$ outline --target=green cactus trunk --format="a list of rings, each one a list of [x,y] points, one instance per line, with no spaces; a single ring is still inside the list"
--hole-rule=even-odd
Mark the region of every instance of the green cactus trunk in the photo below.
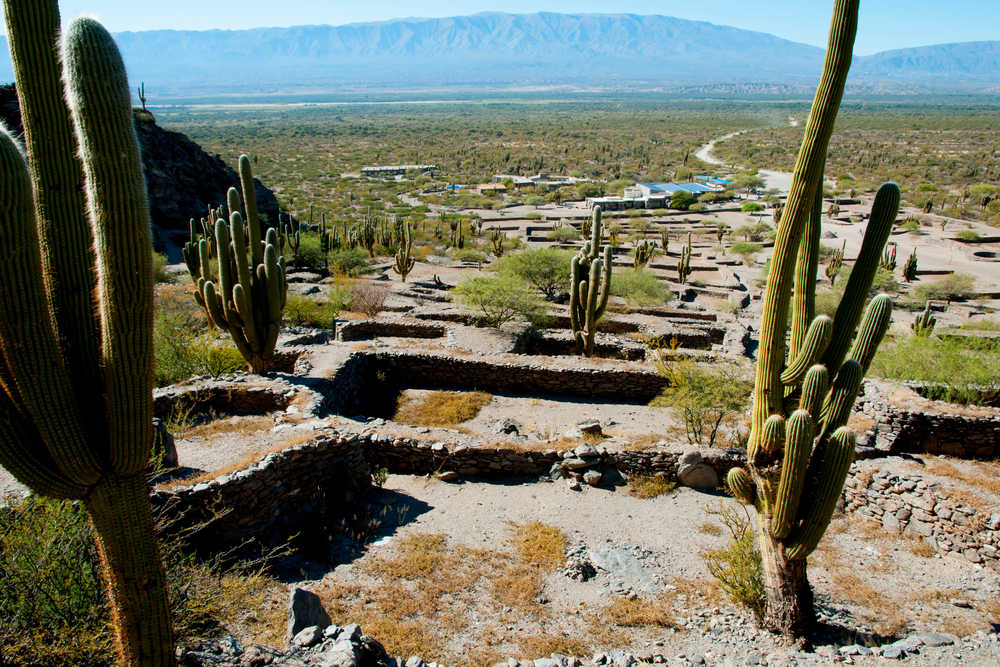
[[[77,19],[65,30],[61,53],[57,48],[60,23],[57,1],[3,0],[25,129],[27,158],[6,130],[0,131],[0,226],[10,251],[0,267],[0,385],[0,463],[37,494],[83,501],[91,516],[99,547],[121,665],[174,665],[174,650],[164,572],[154,533],[145,474],[152,447],[153,304],[149,213],[126,73],[113,38],[92,19]]]

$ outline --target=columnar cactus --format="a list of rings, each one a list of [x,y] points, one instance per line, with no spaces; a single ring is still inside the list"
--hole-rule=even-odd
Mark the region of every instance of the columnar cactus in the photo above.
[[[878,267],[890,272],[894,271],[896,267],[897,246],[896,242],[889,242],[881,257]]]
[[[403,234],[396,252],[393,268],[401,277],[405,284],[407,276],[415,265],[415,260],[412,254],[412,241],[409,224],[405,223],[403,230]]]
[[[920,337],[929,337],[933,331],[936,325],[936,318],[931,315],[931,306],[929,301],[925,303],[925,308],[920,315],[919,314],[911,325],[911,329],[914,335]]]
[[[690,262],[692,249],[691,240],[691,233],[689,233],[686,246],[682,246],[681,257],[680,255],[677,266],[678,280],[682,285],[686,283],[691,273]]]
[[[831,287],[835,285],[836,279],[843,265],[844,254],[846,246],[846,241],[843,241],[841,249],[833,251],[827,262],[825,269],[825,276],[829,279]]]
[[[198,291],[211,323],[228,332],[254,374],[269,371],[274,359],[274,352],[287,294],[284,257],[279,255],[279,238],[276,228],[268,229],[265,240],[261,239],[249,157],[242,155],[239,161],[241,179],[245,200],[234,187],[228,193],[229,222],[218,218],[215,228],[217,255],[218,284],[209,279],[208,242],[204,238],[198,243],[202,262]],[[246,217],[241,211],[245,203]]]
[[[291,251],[292,259],[292,263],[297,266],[299,262],[299,256],[301,237],[300,223],[289,214],[287,221],[281,225],[281,232],[279,248],[283,256],[286,248]],[[248,194],[244,192],[245,197]],[[311,207],[310,209],[310,218],[311,216]]]
[[[664,255],[667,255],[669,250],[669,232],[665,227],[659,231],[661,249]]]
[[[645,240],[638,243],[635,247],[633,257],[634,268],[638,269],[646,266],[652,258],[655,251],[655,243]]]
[[[371,258],[375,257],[374,249],[377,241],[377,227],[376,222],[373,218],[367,217],[356,227],[357,233],[357,238],[358,244],[365,248],[368,252]]]
[[[610,246],[604,246],[603,259],[599,257],[602,237],[602,215],[600,207],[595,207],[592,216],[592,232],[590,240],[571,261],[570,290],[570,305],[571,327],[578,350],[584,356],[592,356],[598,320],[604,313],[609,298],[612,267]]]
[[[507,238],[505,233],[499,229],[495,229],[490,232],[490,241],[492,250],[495,256],[499,258],[503,256],[505,250],[504,245]]]
[[[152,449],[153,305],[150,219],[127,76],[119,53],[109,33],[93,19],[79,18],[67,27],[59,50],[60,17],[56,0],[3,0],[28,155],[5,129],[0,130],[0,223],[8,252],[0,267],[0,370],[4,379],[0,392],[0,464],[38,495],[81,500],[92,518],[121,662],[127,665],[173,665],[174,651],[164,571],[154,532],[145,473]]]
[[[915,247],[912,252],[908,257],[904,265],[902,274],[905,282],[911,282],[915,280],[917,276],[918,261]]]
[[[793,181],[778,231],[763,304],[759,352],[753,401],[751,431],[747,448],[748,468],[729,473],[729,484],[735,496],[756,507],[766,595],[764,624],[769,630],[800,637],[816,620],[806,573],[806,559],[816,547],[830,521],[854,455],[854,434],[845,426],[863,377],[890,322],[892,301],[881,294],[864,307],[881,256],[899,207],[899,188],[887,183],[878,191],[858,258],[834,318],[814,314],[822,206],[822,184],[827,149],[851,61],[858,14],[858,0],[836,0],[826,61],[795,168]],[[790,309],[792,326],[791,336],[786,336]]]

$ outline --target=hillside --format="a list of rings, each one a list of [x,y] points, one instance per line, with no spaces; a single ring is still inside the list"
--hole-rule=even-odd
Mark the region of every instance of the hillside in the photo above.
[[[763,33],[658,15],[537,13],[533,14],[486,13],[438,19],[400,19],[376,23],[239,30],[123,32],[116,36],[133,78],[153,84],[161,101],[180,96],[220,97],[229,94],[309,94],[347,88],[355,91],[439,87],[511,88],[561,85],[621,89],[756,83],[775,83],[806,87],[813,86],[824,56],[821,49]],[[885,83],[899,82],[902,93],[916,84],[928,89],[974,91],[1000,82],[1000,42],[975,42],[905,49],[858,58],[853,79],[855,86],[883,89]],[[0,78],[11,78],[9,59],[0,60]]]

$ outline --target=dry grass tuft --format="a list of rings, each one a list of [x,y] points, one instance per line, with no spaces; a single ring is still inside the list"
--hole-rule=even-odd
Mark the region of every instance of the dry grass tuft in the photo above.
[[[472,419],[493,399],[489,393],[480,392],[434,391],[422,398],[402,397],[393,420],[402,423],[431,427],[436,426],[452,426]]]
[[[916,538],[909,540],[908,549],[911,553],[919,557],[926,558],[932,558],[936,553],[935,549],[927,540],[920,538]]]
[[[247,433],[271,429],[274,425],[273,417],[266,415],[259,415],[255,416],[236,416],[217,419],[172,433],[175,438],[192,438],[196,437],[209,438],[237,433]]]
[[[397,577],[411,581],[433,575],[448,566],[454,555],[449,551],[446,538],[443,533],[418,533],[402,539],[397,546],[397,555],[390,558],[372,558],[365,569],[384,578]]]
[[[662,598],[657,600],[617,598],[614,602],[607,606],[603,610],[615,625],[625,627],[674,627],[675,623],[671,605],[668,600]]]
[[[168,480],[157,485],[156,490],[168,489],[178,485],[192,485],[213,480],[220,476],[244,470],[257,463],[269,454],[278,452],[311,441],[315,436],[314,432],[292,436],[285,440],[266,448],[249,453],[232,463],[214,470],[207,471],[181,479]]]
[[[718,524],[711,522],[702,522],[698,528],[699,532],[705,534],[713,536],[718,536],[722,534],[722,528]]]
[[[632,475],[629,480],[628,489],[632,496],[644,499],[648,499],[666,495],[674,491],[676,487],[676,482],[670,481],[659,475]]]
[[[960,466],[950,462],[942,457],[927,457],[926,462],[927,470],[933,474],[939,475],[950,479],[962,482],[976,489],[983,490],[1000,497],[1000,464],[993,462],[971,461],[965,462]]]
[[[541,657],[545,657],[555,653],[570,656],[577,656],[589,654],[587,644],[578,639],[561,635],[549,634],[538,634],[540,635],[524,636],[519,638],[517,644],[518,653],[520,657],[531,660]]]
[[[533,521],[523,524],[510,523],[513,533],[511,543],[522,562],[545,571],[554,571],[565,563],[565,551],[568,545],[565,534],[559,528],[537,521]]]

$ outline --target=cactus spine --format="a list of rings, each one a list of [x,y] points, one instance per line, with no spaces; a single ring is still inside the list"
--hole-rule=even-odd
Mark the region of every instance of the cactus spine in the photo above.
[[[155,537],[145,473],[152,446],[153,310],[149,215],[126,72],[111,35],[92,19],[78,19],[67,26],[59,54],[60,17],[56,1],[4,0],[4,10],[25,130],[26,155],[6,130],[0,131],[0,180],[4,194],[0,208],[0,221],[10,253],[0,267],[0,368],[4,379],[0,393],[0,464],[37,494],[81,500],[92,517],[122,665],[173,665],[174,651],[164,571]]]
[[[920,337],[929,337],[933,331],[936,325],[936,318],[931,315],[931,306],[929,301],[925,303],[925,307],[921,314],[917,316],[911,325],[911,329],[914,335]]]
[[[917,276],[918,261],[915,247],[912,252],[908,257],[904,265],[902,274],[905,282],[911,282],[915,280]]]
[[[794,171],[793,182],[779,226],[763,304],[760,343],[753,402],[751,432],[747,447],[748,469],[744,471],[752,484],[752,494],[742,473],[730,473],[740,499],[752,498],[758,513],[758,531],[765,581],[766,603],[764,627],[786,635],[800,636],[815,623],[812,595],[806,575],[806,560],[826,529],[854,455],[854,437],[845,425],[864,374],[889,324],[892,306],[888,296],[878,296],[865,309],[865,302],[899,206],[899,188],[885,183],[877,194],[859,256],[833,320],[814,314],[823,178],[827,149],[850,65],[857,22],[859,0],[836,0],[825,65]],[[790,310],[793,335],[786,336]]]
[[[692,246],[691,245],[691,234],[689,231],[688,235],[687,244],[682,247],[681,255],[677,265],[678,281],[682,284],[686,284],[691,272],[690,262]]]
[[[592,356],[598,320],[604,313],[610,292],[612,266],[611,261],[611,246],[604,246],[603,259],[599,256],[602,236],[602,213],[600,207],[594,207],[592,217],[592,232],[590,240],[571,261],[570,290],[570,305],[571,327],[578,350],[584,356]]]
[[[276,228],[268,229],[265,240],[261,240],[249,157],[242,155],[239,161],[241,179],[244,189],[244,200],[234,187],[228,191],[229,221],[219,218],[215,225],[218,283],[208,279],[210,268],[207,262],[207,240],[199,241],[202,261],[198,290],[211,322],[229,332],[238,349],[254,373],[263,373],[269,370],[274,359],[274,352],[287,294],[284,257],[279,255],[279,238]],[[241,213],[242,203],[246,206],[247,218]]]
[[[634,268],[637,270],[646,266],[651,259],[655,251],[655,245],[653,242],[644,240],[636,245],[633,255]]]
[[[401,276],[401,279],[405,284],[407,276],[415,265],[415,260],[412,254],[412,241],[409,223],[405,223],[403,230],[402,237],[395,255],[395,261],[392,269]]]

